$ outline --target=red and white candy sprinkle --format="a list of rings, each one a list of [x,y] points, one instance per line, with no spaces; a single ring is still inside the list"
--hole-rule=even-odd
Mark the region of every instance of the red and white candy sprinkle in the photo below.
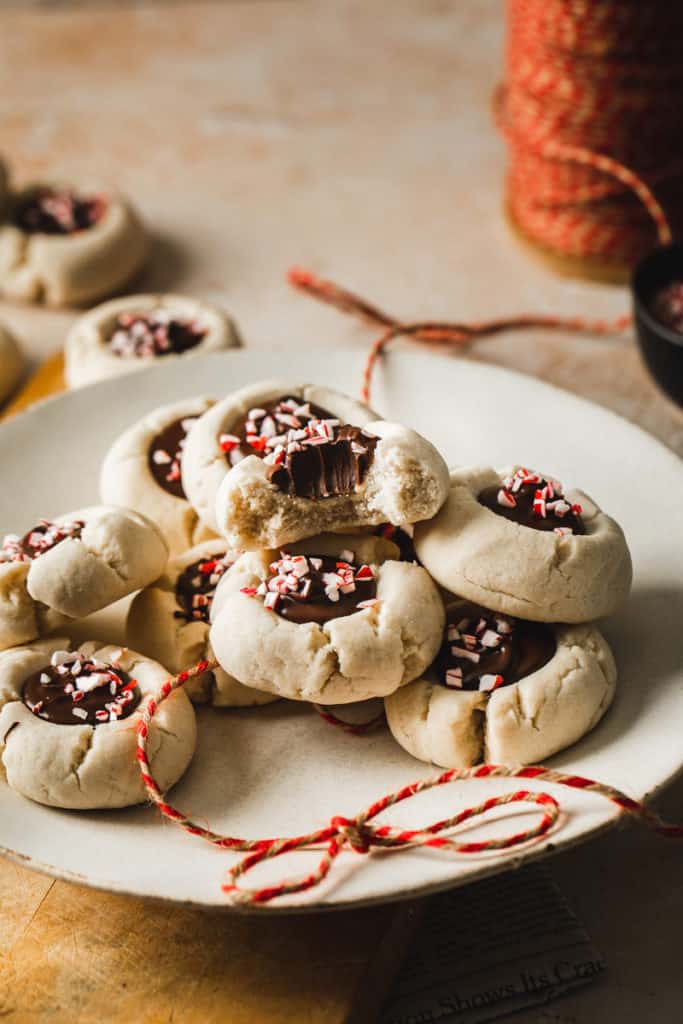
[[[307,600],[312,584],[311,571],[320,572],[323,565],[322,559],[313,556],[291,555],[283,551],[280,558],[270,563],[270,578],[261,582],[257,587],[249,586],[241,588],[242,593],[250,597],[263,597],[264,607],[270,610],[276,610],[281,596],[290,595],[300,600]],[[356,583],[375,579],[375,573],[371,566],[365,564],[356,569],[352,563],[354,552],[344,549],[336,562],[334,571],[322,572],[322,579],[325,595],[330,602],[338,602],[341,594],[350,594],[356,591]],[[358,602],[357,606],[360,610],[370,608],[378,604],[378,599],[374,598]]]
[[[548,480],[540,487],[535,490],[533,505],[533,514],[541,518],[546,518],[549,513],[559,518],[563,518],[570,511],[577,515],[581,515],[582,509],[579,504],[569,504],[565,499],[562,484],[556,480]],[[518,505],[515,496],[524,485],[538,484],[542,482],[540,475],[525,468],[521,468],[512,475],[505,476],[502,481],[502,486],[497,495],[497,504],[504,508],[513,509]],[[574,533],[572,527],[567,526],[562,528],[556,528],[555,532],[562,536]]]
[[[27,546],[31,548],[31,553],[24,552],[20,538],[15,534],[6,535],[0,547],[0,563],[31,561],[52,548],[62,540],[79,536],[85,524],[81,521],[57,524],[47,520],[40,520],[37,527],[28,535]]]

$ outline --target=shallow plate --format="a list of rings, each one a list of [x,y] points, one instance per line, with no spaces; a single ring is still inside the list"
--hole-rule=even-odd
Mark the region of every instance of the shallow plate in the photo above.
[[[551,761],[552,766],[608,782],[641,799],[677,774],[682,762],[683,675],[681,669],[683,522],[683,477],[678,459],[645,433],[603,409],[537,381],[495,367],[398,350],[377,373],[375,405],[383,415],[413,425],[437,444],[451,462],[504,464],[517,461],[536,466],[586,490],[622,523],[633,553],[636,585],[627,609],[604,627],[616,653],[620,676],[615,704],[597,730]],[[249,837],[299,834],[320,826],[336,814],[352,816],[381,795],[435,771],[401,751],[387,732],[359,739],[328,726],[306,706],[283,702],[262,709],[200,713],[200,743],[189,773],[173,793],[175,804],[222,831]],[[97,500],[98,467],[105,451],[122,429],[156,405],[198,393],[219,395],[269,374],[329,384],[356,393],[363,361],[359,353],[268,353],[241,351],[176,362],[46,402],[0,428],[0,530],[21,532],[35,521]],[[22,799],[0,781],[0,850],[47,873],[107,889],[208,905],[225,904],[219,885],[234,855],[223,853],[165,823],[148,807],[122,812],[77,813],[51,810]],[[586,837],[616,821],[614,807],[597,796],[557,789],[565,815],[548,838],[508,856],[455,857],[434,851],[414,850],[362,856],[344,852],[325,884],[287,905],[327,907],[390,899],[458,885]],[[446,816],[486,795],[518,787],[514,782],[491,780],[441,787],[390,811],[385,820],[414,827]],[[318,859],[314,853],[300,852],[262,866],[252,877],[255,884],[307,870]],[[92,619],[86,630],[120,643],[121,605]],[[513,826],[500,820],[467,834],[484,836]],[[533,821],[532,815],[508,810],[517,825]]]

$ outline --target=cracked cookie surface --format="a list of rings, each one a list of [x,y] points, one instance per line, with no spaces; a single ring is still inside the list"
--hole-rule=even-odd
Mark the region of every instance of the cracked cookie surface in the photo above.
[[[214,658],[209,638],[209,618],[215,592],[224,574],[237,556],[227,552],[225,542],[219,539],[207,541],[188,550],[170,561],[163,575],[133,598],[127,621],[127,637],[130,644],[164,665],[174,674],[201,660]],[[276,700],[277,696],[243,685],[219,667],[189,682],[183,689],[194,703],[208,703],[217,707],[235,707],[265,704]]]
[[[630,553],[621,528],[583,492],[573,491],[570,500],[580,504],[584,534],[575,534],[558,525],[558,530],[544,531],[513,522],[480,503],[479,496],[491,488],[503,489],[504,482],[522,468],[515,466],[500,471],[490,468],[467,467],[451,471],[449,498],[431,522],[416,524],[414,542],[418,557],[434,578],[447,590],[493,610],[531,620],[553,622],[587,622],[613,613],[629,595],[632,573]]]
[[[85,219],[77,212],[88,203],[71,204],[77,215],[68,231],[64,211],[72,190],[38,185],[10,195],[6,204],[5,219],[0,225],[0,293],[10,298],[57,307],[93,302],[123,286],[141,267],[147,256],[148,242],[145,230],[133,207],[120,196],[113,193],[105,195],[97,190],[87,190],[98,207],[98,216]],[[36,199],[47,193],[53,205],[45,214],[36,206]],[[28,222],[24,213],[27,209],[31,215]]]
[[[612,702],[616,685],[616,667],[608,643],[593,625],[550,625],[542,627],[553,634],[555,651],[540,667],[519,679],[493,688],[466,689],[444,684],[438,663],[433,665],[421,678],[384,699],[389,729],[399,744],[417,759],[449,768],[465,767],[484,762],[512,764],[537,763],[575,742],[596,725]],[[448,615],[461,614],[464,604],[449,605]]]
[[[392,559],[394,544],[369,535],[348,535],[338,537],[312,538],[285,552],[287,562],[299,554],[312,563],[323,555],[333,556],[354,568],[356,579],[368,575],[360,570],[371,570],[377,595],[367,604],[359,597],[360,608],[350,614],[321,621],[291,621],[277,613],[277,606],[266,607],[267,596],[257,592],[266,583],[274,578],[271,565],[282,560],[280,551],[250,552],[240,557],[219,586],[214,604],[211,643],[221,665],[236,678],[258,688],[290,699],[342,704],[388,694],[418,676],[434,658],[440,644],[445,612],[439,593],[426,572],[419,566]],[[331,592],[350,588],[349,568],[344,569],[340,581],[325,580]],[[278,569],[278,579],[285,574]]]
[[[153,581],[163,572],[168,556],[168,547],[154,524],[133,510],[110,506],[91,506],[39,523],[22,537],[8,534],[0,547],[0,649],[33,640],[71,619],[83,617],[107,606]]]

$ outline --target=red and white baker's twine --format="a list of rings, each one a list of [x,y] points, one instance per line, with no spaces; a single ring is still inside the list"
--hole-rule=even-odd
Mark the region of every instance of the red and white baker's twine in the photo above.
[[[382,328],[381,334],[370,347],[363,375],[361,397],[364,402],[369,402],[372,375],[378,358],[389,343],[401,335],[417,341],[448,347],[466,346],[476,340],[509,330],[537,328],[573,330],[586,333],[604,335],[617,333],[625,329],[631,322],[631,316],[620,317],[613,321],[590,320],[580,317],[559,317],[547,315],[529,315],[475,322],[470,324],[438,321],[402,322],[348,290],[330,281],[319,278],[307,270],[295,267],[288,271],[288,281],[300,291],[329,304],[344,312],[357,315]]]
[[[649,250],[657,238],[662,245],[671,241],[672,233],[666,214],[651,190],[655,185],[678,226],[682,221],[683,142],[674,127],[678,122],[683,73],[680,51],[683,40],[683,8],[669,0],[653,0],[642,4],[611,0],[589,3],[579,0],[508,0],[505,82],[495,96],[495,118],[508,146],[507,201],[514,221],[528,237],[555,254],[628,267]]]
[[[508,0],[507,80],[495,95],[495,119],[510,148],[506,197],[514,220],[528,237],[557,254],[629,267],[657,241],[663,245],[672,241],[671,224],[651,186],[661,188],[675,222],[683,225],[683,143],[676,129],[683,72],[680,51],[683,40],[683,6],[662,0],[640,5],[607,0],[592,4],[579,0]],[[524,315],[477,322],[403,322],[349,291],[295,267],[289,271],[289,282],[301,291],[380,326],[382,333],[369,349],[360,397],[369,402],[372,372],[383,349],[398,336],[454,348],[503,331],[533,328],[559,329],[602,335],[622,332],[632,321],[627,314],[612,321],[542,315]]]
[[[334,816],[326,826],[304,835],[281,838],[246,839],[217,833],[199,824],[169,803],[154,778],[147,754],[147,743],[151,724],[160,705],[172,692],[198,676],[217,667],[216,661],[204,660],[165,682],[156,696],[145,703],[138,728],[137,759],[147,793],[164,816],[189,833],[223,849],[246,852],[246,856],[229,869],[227,882],[221,887],[231,901],[261,906],[279,897],[312,889],[326,877],[336,857],[346,846],[358,853],[367,854],[374,848],[429,847],[463,855],[511,849],[548,833],[558,820],[561,806],[549,793],[523,790],[491,797],[476,806],[422,828],[414,830],[370,823],[384,810],[431,788],[466,779],[501,777],[539,780],[601,795],[663,836],[670,838],[683,838],[683,827],[666,824],[649,808],[611,787],[583,777],[570,775],[540,766],[512,767],[485,764],[466,769],[451,769],[434,777],[417,781],[381,798],[354,818]],[[497,807],[511,803],[525,803],[537,805],[543,814],[536,825],[507,836],[471,842],[461,842],[442,834]],[[288,852],[323,847],[318,865],[306,875],[261,888],[247,889],[237,886],[238,879],[259,863]]]

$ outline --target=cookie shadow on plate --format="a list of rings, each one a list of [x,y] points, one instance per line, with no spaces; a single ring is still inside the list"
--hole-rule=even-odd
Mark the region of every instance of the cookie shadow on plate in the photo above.
[[[152,232],[150,236],[150,247],[147,261],[132,283],[138,292],[149,292],[184,291],[183,283],[187,277],[187,272],[190,262],[187,247],[178,239],[168,233]],[[125,289],[124,293],[132,291],[130,287]]]
[[[676,678],[683,660],[683,587],[636,584],[626,605],[619,614],[599,625],[611,646],[617,663],[617,688],[612,705],[593,731],[569,748],[569,752],[578,751],[582,757],[589,757],[621,739],[649,707],[655,709],[660,697],[679,684]],[[564,758],[564,750],[559,756]]]

